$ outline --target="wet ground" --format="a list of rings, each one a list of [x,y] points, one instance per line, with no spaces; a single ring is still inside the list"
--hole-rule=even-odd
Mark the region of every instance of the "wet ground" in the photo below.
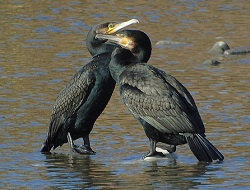
[[[1,135],[0,152],[0,189],[187,189],[250,189],[250,155],[249,151],[250,143],[250,54],[236,56],[216,57],[222,64],[215,66],[207,65],[202,62],[215,57],[206,53],[216,41],[226,41],[231,47],[250,46],[250,4],[246,1],[163,1],[87,1],[76,1],[6,0],[0,3],[0,82],[0,131]],[[153,48],[150,64],[158,67],[173,75],[185,85],[193,95],[205,124],[207,137],[225,156],[225,160],[221,163],[204,164],[197,161],[186,144],[177,148],[177,159],[168,158],[151,161],[142,161],[141,157],[148,152],[148,141],[142,128],[130,114],[121,101],[116,90],[108,106],[96,123],[90,137],[93,149],[98,153],[92,156],[76,155],[70,151],[67,144],[57,149],[53,155],[43,155],[38,151],[46,137],[47,128],[52,107],[56,97],[59,92],[74,74],[79,69],[91,59],[85,47],[86,34],[92,25],[108,21],[124,21],[136,17],[141,23],[132,27],[142,30],[148,34],[152,40]],[[167,43],[171,41],[181,43]]]

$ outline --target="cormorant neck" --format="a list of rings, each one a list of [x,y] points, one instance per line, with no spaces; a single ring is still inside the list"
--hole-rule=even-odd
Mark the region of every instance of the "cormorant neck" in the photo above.
[[[109,66],[109,68],[111,75],[116,82],[118,82],[119,78],[119,77],[121,74],[127,67],[135,64],[139,62],[138,61],[137,59],[129,50],[121,48],[116,48],[113,52],[111,56],[111,60]]]
[[[107,40],[96,39],[95,37],[96,35],[96,29],[94,28],[92,28],[89,32],[87,36],[86,45],[88,50],[92,56],[94,56],[103,53],[108,52],[112,52],[115,48],[116,46],[112,44],[105,43]]]
[[[151,45],[148,47],[142,47],[144,48],[138,47],[138,50],[132,52],[135,57],[136,57],[138,61],[143,63],[147,63],[150,58],[151,54],[151,49],[152,51]]]

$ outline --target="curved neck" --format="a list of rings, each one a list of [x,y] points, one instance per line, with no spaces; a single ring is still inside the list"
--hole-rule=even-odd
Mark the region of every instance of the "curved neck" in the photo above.
[[[108,52],[112,52],[117,46],[112,44],[105,44],[106,40],[97,39],[95,38],[96,34],[96,29],[94,28],[92,28],[89,32],[87,36],[86,45],[86,46],[88,50],[92,56],[95,56],[99,54]]]
[[[135,52],[132,52],[133,54],[137,59],[138,60],[143,63],[147,63],[151,55],[151,46],[146,48],[140,48],[139,46],[139,50]]]
[[[118,81],[121,74],[127,67],[137,63],[139,62],[137,58],[132,53],[132,52],[126,49],[120,48],[116,48],[113,52],[111,56],[111,60],[109,66],[110,72],[114,80],[119,83]]]

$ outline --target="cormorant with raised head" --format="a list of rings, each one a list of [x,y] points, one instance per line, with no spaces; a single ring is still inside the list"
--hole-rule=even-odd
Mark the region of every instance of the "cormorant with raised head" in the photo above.
[[[95,36],[100,33],[105,34],[112,34],[124,28],[125,27],[138,22],[136,19],[132,19],[126,22],[118,23],[111,22],[97,25],[90,30],[87,36],[87,40],[86,44],[88,50],[93,57],[91,61],[76,73],[69,83],[59,94],[54,105],[51,116],[47,138],[41,149],[41,153],[48,153],[52,148],[55,149],[68,141],[72,150],[81,154],[96,154],[91,148],[90,145],[89,135],[97,118],[102,112],[110,99],[115,86],[115,82],[111,77],[108,66],[110,62],[110,55],[117,45],[105,43],[108,40],[96,39]],[[80,146],[74,145],[73,141],[79,138],[83,138],[84,144]]]
[[[124,48],[116,48],[111,55],[111,61],[109,66],[111,74],[114,79],[119,86],[119,90],[125,104],[136,119],[137,118],[142,125],[146,134],[150,141],[150,151],[144,158],[156,155],[161,153],[156,151],[156,147],[157,141],[171,145],[167,150],[171,153],[176,151],[176,146],[188,143],[191,150],[198,160],[208,162],[215,160],[223,160],[224,158],[222,154],[206,139],[204,126],[195,103],[191,95],[188,91],[177,79],[161,70],[143,62],[149,59],[151,52],[151,43],[149,37],[143,32],[135,30],[124,30],[112,35],[106,35],[98,34],[96,38],[107,39],[122,46]]]

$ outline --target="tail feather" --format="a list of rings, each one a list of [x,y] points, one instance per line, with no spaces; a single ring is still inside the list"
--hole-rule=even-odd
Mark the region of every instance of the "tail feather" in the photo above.
[[[192,135],[188,134],[190,135],[186,135],[186,139],[191,150],[196,157],[199,161],[211,162],[214,160],[218,160],[222,161],[224,158],[224,157],[209,141],[204,137],[199,134],[194,134]]]
[[[209,154],[213,160],[223,160],[224,158],[224,156],[213,146],[211,142],[210,142],[204,137],[203,137],[199,134],[197,134],[197,135],[201,142],[203,142],[204,146],[207,150],[209,153]]]
[[[187,139],[187,143],[188,141],[189,146],[193,153],[199,161],[204,161],[211,162],[212,160],[208,157],[206,152],[201,143],[199,143],[198,139],[192,136],[188,136]]]

